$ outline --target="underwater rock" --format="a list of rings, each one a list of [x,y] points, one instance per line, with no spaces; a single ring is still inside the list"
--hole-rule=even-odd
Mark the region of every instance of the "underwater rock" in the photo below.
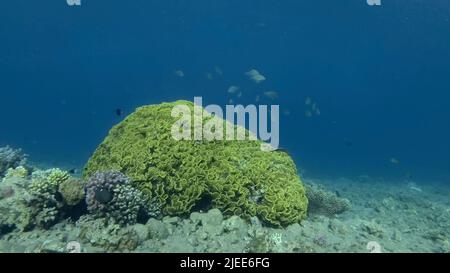
[[[111,220],[121,225],[127,225],[136,223],[140,213],[145,205],[141,192],[131,186],[130,181],[126,176],[119,172],[111,171],[107,172],[97,172],[87,181],[86,188],[86,201],[89,212],[96,216]]]
[[[149,237],[149,231],[146,225],[140,224],[136,224],[131,227],[131,228],[137,236],[139,240],[139,243],[141,243],[148,239]]]
[[[64,181],[59,185],[59,189],[58,189],[61,194],[63,198],[65,203],[70,206],[74,206],[80,203],[85,198],[85,194],[84,185],[82,181],[77,179],[72,179],[72,178]]]
[[[158,220],[153,218],[150,218],[146,224],[147,230],[148,228],[149,236],[150,238],[159,240],[164,239],[165,239],[169,236],[169,232],[165,224]]]
[[[314,184],[305,184],[306,192],[307,197],[309,202],[308,205],[308,214],[320,214],[328,216],[333,216],[337,214],[340,214],[350,209],[350,203],[348,199],[343,198],[339,197],[334,193],[325,190],[319,186]]]
[[[35,225],[35,217],[37,209],[29,206],[29,203],[32,197],[26,190],[29,181],[23,178],[15,177],[12,177],[5,179],[0,184],[0,236],[4,233],[17,229],[23,231],[29,229]]]
[[[212,209],[205,213],[197,213],[195,212],[190,215],[190,220],[195,223],[201,225],[206,235],[207,234],[214,234],[212,235],[220,234],[223,230],[223,226],[221,225],[223,220],[223,216],[220,210],[216,209]]]
[[[172,138],[171,129],[178,120],[170,114],[175,106],[187,106],[194,114],[194,106],[192,102],[184,101],[140,107],[119,124],[112,128],[109,134],[86,164],[83,175],[86,179],[96,172],[113,170],[120,171],[131,178],[133,186],[142,191],[149,206],[159,207],[164,215],[187,215],[191,212],[203,209],[218,208],[226,215],[238,215],[247,219],[256,215],[266,223],[277,226],[283,226],[298,222],[306,217],[307,201],[304,188],[297,173],[296,165],[288,154],[281,153],[261,151],[261,141],[203,141],[187,140],[177,141]],[[211,119],[211,115],[203,114],[203,121],[206,122]],[[257,193],[263,194],[255,201],[253,197]]]
[[[124,228],[117,224],[111,223],[104,218],[94,218],[90,215],[84,215],[76,222],[77,230],[77,238],[80,238],[82,244],[88,244],[96,247],[100,247],[103,251],[112,252],[125,252],[134,250],[140,243],[140,237],[132,226]]]
[[[380,225],[373,221],[362,221],[361,226],[362,231],[364,232],[363,234],[364,236],[368,235],[380,238],[383,238],[385,232],[383,228]]]
[[[8,169],[12,168],[13,169],[26,164],[27,156],[27,155],[23,153],[21,149],[14,149],[8,146],[4,147],[0,147],[0,177],[4,176]]]

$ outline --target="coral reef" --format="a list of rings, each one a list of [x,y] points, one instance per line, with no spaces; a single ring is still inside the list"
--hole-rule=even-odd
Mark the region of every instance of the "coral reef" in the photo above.
[[[9,168],[6,172],[5,177],[2,179],[8,179],[13,177],[26,178],[29,174],[29,173],[28,169],[23,166],[19,166],[15,168]]]
[[[171,131],[177,119],[171,115],[173,107],[182,105],[189,108],[193,114],[194,103],[184,101],[141,107],[112,129],[104,141],[97,149],[85,167],[83,175],[87,178],[96,172],[112,170],[119,171],[131,178],[133,186],[142,191],[149,205],[160,207],[164,215],[185,215],[199,209],[218,208],[227,215],[238,215],[248,219],[256,215],[266,223],[278,226],[283,226],[301,221],[306,217],[307,199],[294,162],[287,153],[261,151],[261,142],[252,140],[240,141],[203,141],[189,140],[177,141],[172,138]],[[219,118],[206,114],[202,114],[204,123]]]
[[[14,149],[8,146],[4,147],[0,147],[0,177],[4,176],[8,169],[13,168],[13,169],[26,164],[27,157],[28,156],[23,153],[21,149]]]
[[[59,188],[59,185],[70,177],[68,173],[59,169],[56,168],[43,171],[36,171],[32,173],[32,179],[28,189],[31,194],[43,202],[51,201],[58,202],[56,199],[56,194]]]
[[[17,229],[23,231],[27,231],[37,227],[48,228],[63,218],[71,214],[70,208],[84,200],[84,186],[80,181],[70,178],[68,173],[59,169],[41,170],[34,171],[29,178],[23,168],[19,167],[15,169],[11,169],[0,184],[0,235],[2,230],[8,230]]]
[[[35,216],[37,226],[47,227],[57,222],[61,212],[65,205],[64,201],[61,197],[61,193],[59,191],[60,184],[69,179],[70,175],[66,172],[56,168],[43,171],[39,170],[32,173],[32,178],[28,188],[28,193],[32,196],[32,200],[29,201],[29,206],[34,208],[37,213]]]
[[[3,179],[3,183],[0,183],[0,235],[7,230],[17,229],[22,231],[30,229],[34,224],[34,216],[37,214],[35,209],[34,209],[28,205],[32,201],[32,196],[27,192],[26,187],[29,182],[27,179],[13,176]]]
[[[76,237],[88,243],[97,248],[100,248],[101,252],[107,251],[108,252],[121,252],[134,250],[140,244],[140,239],[134,228],[124,228],[117,224],[108,222],[106,218],[96,218],[89,215],[81,217],[76,223],[77,231],[77,235]]]
[[[74,221],[65,219],[47,229],[37,228],[29,229],[25,232],[12,226],[36,222],[32,214],[23,214],[19,217],[13,213],[19,211],[20,203],[9,202],[26,193],[21,192],[31,178],[12,177],[0,184],[0,192],[5,192],[0,199],[0,252],[41,253],[65,253],[73,251],[74,244],[79,246],[79,250],[84,253],[124,252],[201,253],[238,253],[253,252],[260,253],[275,252],[279,253],[296,252],[308,253],[315,252],[325,253],[374,252],[373,246],[379,245],[381,251],[387,253],[393,252],[412,253],[450,252],[449,238],[450,218],[448,202],[449,185],[444,184],[428,185],[421,185],[424,191],[420,194],[406,189],[403,183],[361,183],[350,180],[337,183],[333,180],[314,179],[313,181],[329,189],[334,189],[352,200],[352,209],[346,213],[337,217],[329,217],[322,215],[315,215],[306,219],[300,224],[296,223],[283,228],[274,228],[263,225],[257,216],[246,220],[238,216],[227,217],[220,210],[214,209],[202,212],[192,212],[189,217],[166,216],[160,219],[150,218],[145,224],[139,223],[123,227],[104,218],[98,218],[91,214],[84,215]],[[383,207],[383,211],[376,211],[377,206]],[[390,198],[386,207],[385,198]]]
[[[350,209],[350,203],[348,199],[343,198],[339,197],[334,193],[327,191],[322,187],[318,185],[314,184],[306,183],[305,186],[306,190],[306,194],[309,202],[308,207],[308,214],[320,214],[328,216],[333,216],[337,214],[340,214]]]
[[[113,171],[107,172],[98,172],[89,178],[86,185],[86,202],[88,206],[88,211],[94,215],[103,218],[110,219],[116,223],[121,225],[134,224],[137,220],[142,209],[145,205],[144,199],[140,191],[132,187],[130,181],[126,176],[119,172]]]
[[[85,191],[84,187],[85,187],[84,183],[80,180],[78,179],[70,178],[60,183],[58,191],[60,192],[62,196],[65,203],[70,206],[74,206],[78,204],[85,199]]]

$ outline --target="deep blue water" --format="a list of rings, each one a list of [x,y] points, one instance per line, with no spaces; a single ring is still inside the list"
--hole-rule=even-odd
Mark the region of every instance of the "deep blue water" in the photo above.
[[[299,0],[266,1],[260,0],[132,0],[82,0],[82,7],[69,7],[64,0],[41,1],[15,0],[2,2],[0,9],[0,145],[8,144],[23,148],[33,160],[58,164],[83,164],[106,134],[110,127],[121,120],[115,116],[115,108],[121,108],[128,114],[137,106],[181,99],[192,100],[195,95],[204,97],[205,103],[225,104],[230,97],[226,91],[230,85],[239,85],[244,94],[238,103],[251,104],[258,93],[275,90],[279,93],[281,109],[290,111],[290,116],[282,116],[281,138],[283,147],[289,150],[306,174],[318,176],[357,175],[364,174],[402,179],[409,172],[415,179],[450,181],[450,2],[446,0],[383,0],[380,7],[369,7],[364,0],[327,1]],[[322,115],[306,119],[304,101],[308,96],[318,103]],[[261,72],[268,80],[258,85],[248,80],[244,73],[253,68]],[[174,70],[184,70],[185,78],[174,76]],[[215,65],[223,71],[223,76],[216,75]],[[388,162],[393,157],[399,160],[399,165]],[[214,76],[211,81],[204,75],[209,72]]]

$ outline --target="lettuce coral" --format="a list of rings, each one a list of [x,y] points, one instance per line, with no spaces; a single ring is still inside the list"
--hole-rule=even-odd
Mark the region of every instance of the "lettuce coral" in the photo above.
[[[187,105],[193,114],[194,103],[186,101],[175,102],[140,107],[123,121],[111,129],[108,136],[99,146],[86,165],[83,174],[85,180],[98,171],[119,171],[131,178],[133,186],[142,191],[149,206],[161,207],[164,215],[185,215],[193,210],[218,208],[226,215],[237,215],[247,218],[257,216],[267,223],[277,226],[283,226],[298,222],[306,217],[307,201],[304,188],[297,173],[296,166],[288,154],[278,151],[261,151],[261,141],[251,140],[222,141],[218,140],[188,140],[176,141],[171,134],[172,127],[178,119],[171,115],[173,107],[180,105]],[[203,111],[203,122],[216,118]]]

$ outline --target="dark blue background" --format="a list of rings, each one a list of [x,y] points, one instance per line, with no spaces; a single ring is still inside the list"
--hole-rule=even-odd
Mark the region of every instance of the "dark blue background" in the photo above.
[[[285,0],[280,1],[220,0],[83,0],[81,7],[69,7],[64,0],[40,1],[2,1],[0,9],[0,145],[10,144],[22,148],[30,154],[32,159],[58,165],[79,165],[84,163],[112,125],[120,121],[113,112],[119,107],[129,114],[136,106],[180,99],[192,99],[194,95],[202,95],[208,103],[225,104],[229,98],[226,91],[231,84],[241,86],[244,94],[238,103],[254,103],[255,94],[271,90],[279,91],[281,108],[291,110],[291,116],[282,116],[282,146],[291,151],[299,166],[312,176],[367,175],[403,178],[407,172],[420,179],[449,179],[450,175],[450,2],[446,0],[424,1],[382,0],[382,7],[369,7],[364,0],[327,1]],[[322,113],[320,117],[306,118],[304,100],[308,95],[317,101]],[[259,86],[249,81],[243,74],[255,67],[268,78]],[[204,75],[209,71],[214,73],[214,66],[219,66],[225,73],[209,81]],[[176,77],[173,71],[179,69],[185,72],[185,78]],[[391,157],[397,158],[401,164],[389,163]],[[345,138],[354,144],[350,147],[345,145]]]

